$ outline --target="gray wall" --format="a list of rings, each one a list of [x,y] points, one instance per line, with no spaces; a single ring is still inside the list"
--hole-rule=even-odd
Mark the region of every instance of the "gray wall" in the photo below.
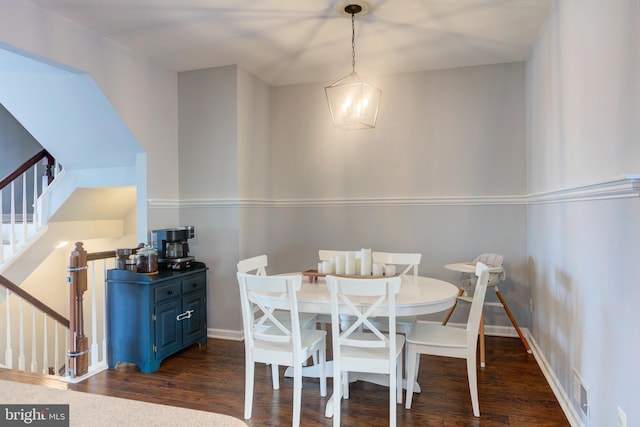
[[[640,289],[638,285],[637,263],[640,256],[640,201],[637,197],[625,198],[601,198],[582,201],[560,200],[555,203],[532,203],[527,212],[527,228],[529,271],[534,308],[531,330],[549,367],[557,376],[557,384],[573,399],[574,368],[589,389],[589,418],[581,414],[574,402],[571,407],[586,426],[616,426],[618,405],[626,412],[628,425],[640,425],[640,410],[637,398],[640,380],[637,357],[640,346],[638,336]],[[610,2],[587,0],[583,1],[558,1],[554,3],[527,66],[528,132],[528,193],[534,194],[585,187],[640,172],[640,73],[640,1],[622,0]]]

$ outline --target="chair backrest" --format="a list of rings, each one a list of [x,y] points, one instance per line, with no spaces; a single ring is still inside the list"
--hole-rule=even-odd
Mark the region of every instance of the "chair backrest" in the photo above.
[[[264,276],[266,275],[266,269],[268,262],[267,255],[261,255],[250,258],[244,259],[238,262],[237,267],[237,271],[240,273],[250,273],[254,272],[255,275]]]
[[[498,267],[502,266],[504,258],[502,255],[490,253],[483,253],[474,259],[473,263],[481,262],[488,266],[494,267]]]
[[[362,254],[360,250],[356,251],[334,250],[319,250],[319,259],[322,261],[330,261],[334,260],[335,256],[340,255],[345,255],[345,257],[347,253],[353,253],[355,258],[356,259],[360,259]]]
[[[489,268],[484,264],[480,262],[476,262],[476,271],[475,273],[477,277],[476,287],[474,292],[466,328],[467,332],[467,345],[474,353],[477,345],[480,322],[489,278]]]
[[[421,261],[422,255],[421,253],[402,253],[380,252],[372,252],[372,261],[375,263],[398,265],[406,266],[404,270],[400,274],[401,276],[406,274],[413,269],[413,275],[418,276],[418,267]]]
[[[339,337],[339,346],[334,345],[334,358],[340,357],[340,345],[356,347],[382,348],[386,347],[390,348],[390,354],[395,354],[395,334],[396,330],[395,295],[400,291],[401,277],[375,278],[347,278],[328,275],[326,279],[331,298],[332,334],[334,340]],[[384,304],[388,307],[389,325],[389,335],[385,336],[370,319],[376,317],[376,311]],[[354,316],[354,320],[346,330],[340,332],[340,314]],[[362,339],[361,335],[356,339],[352,338],[353,334],[361,331],[363,329],[370,331],[367,335],[367,339]],[[362,297],[372,297],[363,304]]]
[[[248,351],[253,349],[256,341],[263,341],[285,343],[290,343],[292,349],[301,347],[300,326],[296,292],[300,289],[302,276],[298,274],[294,275],[264,276],[242,273],[237,273],[241,299],[245,345]],[[290,310],[291,316],[291,323],[285,327],[273,314],[276,309]],[[259,314],[254,313],[254,306],[258,308]]]
[[[504,258],[502,255],[490,253],[483,253],[474,259],[473,263],[481,262],[490,267],[502,267]],[[506,273],[503,267],[501,275],[494,274],[490,275],[489,280],[489,286],[493,286],[498,284],[502,280],[506,280]]]

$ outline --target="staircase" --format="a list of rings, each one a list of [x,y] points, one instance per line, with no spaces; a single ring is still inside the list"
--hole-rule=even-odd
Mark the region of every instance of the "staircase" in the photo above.
[[[125,211],[135,209],[135,188],[80,188],[81,184],[91,186],[91,178],[87,178],[87,171],[68,172],[58,166],[44,150],[0,181],[0,200],[4,200],[5,209],[0,205],[0,217],[2,221],[2,249],[0,253],[0,330],[0,367],[53,375],[70,382],[78,382],[107,368],[104,298],[104,280],[107,269],[114,268],[116,247],[134,247],[130,237],[123,237]],[[78,249],[68,244],[62,249],[57,249],[58,245],[72,239],[89,239],[93,250],[104,251],[97,255],[89,254],[89,262],[80,269],[72,268],[71,256]],[[74,274],[83,274],[86,291],[82,291],[79,315],[84,346],[80,350],[73,344],[79,333],[73,329],[79,316],[67,320],[65,312],[78,313],[74,308],[79,295],[71,296],[73,284],[79,282]],[[78,370],[77,358],[83,359],[84,369]],[[65,265],[60,265],[60,257],[62,253]],[[106,178],[102,172],[98,179]],[[110,211],[102,203],[109,204]]]
[[[12,138],[0,139],[0,157],[6,162],[4,142],[9,150],[13,144],[29,144],[36,149],[43,147],[55,156],[64,169],[58,168],[50,157],[46,156],[0,180],[0,275],[18,287],[65,314],[71,310],[68,279],[65,275],[71,247],[56,249],[82,240],[93,251],[137,246],[138,238],[146,239],[146,206],[142,202],[146,197],[146,155],[143,148],[90,75],[10,46],[0,46],[0,121],[11,129]],[[17,293],[0,283],[0,319],[8,319],[0,324],[0,364],[40,371],[51,364],[56,372],[60,367],[52,355],[60,350],[64,367],[70,343],[66,327],[53,324],[52,315],[40,310]],[[86,271],[90,277],[86,297],[92,302],[86,304],[82,313],[89,328],[86,332],[91,352],[91,366],[99,366],[93,359],[103,353],[102,305],[103,281],[101,273],[109,267],[107,259],[94,261],[96,267]],[[49,362],[44,363],[42,354],[46,348],[50,349]],[[135,236],[136,230],[143,230],[140,237]],[[141,203],[135,203],[139,194]]]

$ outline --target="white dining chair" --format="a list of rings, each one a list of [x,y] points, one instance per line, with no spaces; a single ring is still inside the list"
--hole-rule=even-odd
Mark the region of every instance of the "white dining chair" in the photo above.
[[[363,372],[389,375],[389,426],[396,426],[396,405],[402,403],[402,353],[405,339],[403,335],[396,334],[395,325],[395,295],[400,291],[401,277],[379,278],[347,278],[328,275],[326,278],[331,297],[332,337],[333,351],[333,393],[332,398],[333,426],[340,426],[340,411],[342,398],[349,399],[349,372]],[[371,323],[371,319],[381,306],[387,306],[390,329],[389,334],[384,334]],[[339,319],[341,314],[352,316],[356,319],[350,326],[341,332]],[[365,302],[361,301],[363,297],[372,297]]]
[[[480,416],[477,386],[477,378],[476,355],[480,322],[489,276],[488,268],[485,264],[478,262],[476,268],[477,283],[470,310],[466,328],[458,328],[425,321],[416,321],[407,337],[406,348],[408,354],[407,387],[405,407],[411,409],[414,386],[417,380],[421,354],[459,358],[467,359],[467,373],[474,417]]]
[[[242,273],[264,276],[268,275],[266,270],[268,263],[268,258],[266,254],[261,255],[241,260],[237,264],[237,272]],[[316,329],[317,323],[317,315],[312,313],[300,313],[300,323],[302,328],[307,329]],[[276,309],[274,312],[276,318],[277,318],[282,322],[288,322],[289,314],[286,312],[282,312]]]
[[[241,260],[237,263],[237,273],[254,274],[260,276],[267,276],[268,256],[264,254]],[[318,315],[313,313],[299,313],[299,318],[300,324],[303,329],[317,329]],[[278,310],[273,310],[273,315],[278,321],[290,327],[290,315],[288,311]],[[280,380],[277,374],[278,370],[278,365],[272,365],[273,379],[275,385]],[[269,323],[270,321],[268,316],[262,315],[261,323]],[[254,306],[254,313],[259,312],[258,307]],[[319,361],[314,358],[314,364]]]
[[[260,255],[240,260],[237,264],[237,271],[241,273],[253,274],[263,276],[267,275],[266,269],[268,264],[268,258],[266,254],[262,254],[264,255]]]
[[[336,257],[342,255],[346,260],[347,254],[353,254],[355,259],[361,259],[362,253],[359,249],[358,251],[342,250],[332,250],[320,249],[318,252],[318,256],[320,261],[334,261]],[[326,325],[331,323],[331,315],[319,314],[317,320],[320,325],[320,328],[326,330]]]
[[[418,276],[418,267],[421,261],[422,255],[421,253],[408,253],[386,252],[379,252],[377,251],[372,253],[372,262],[387,265],[401,266],[403,269],[400,275],[408,274],[411,272],[414,276]]]
[[[326,331],[306,329],[301,333],[296,293],[300,290],[302,276],[298,274],[294,275],[262,276],[240,273],[236,273],[240,290],[245,346],[245,400],[244,419],[251,419],[252,413],[255,362],[259,362],[293,367],[294,374],[293,397],[293,411],[292,426],[300,426],[302,382],[302,364],[315,354],[318,361],[320,378],[320,395],[326,397]],[[273,315],[274,308],[286,309],[290,317],[287,326]],[[255,317],[254,305],[258,307],[262,314],[268,318],[268,323],[263,322],[261,316]],[[274,380],[273,389],[279,389],[279,382]]]
[[[404,253],[382,252],[372,252],[372,263],[380,263],[385,266],[392,265],[401,267],[400,276],[411,274],[414,276],[418,276],[418,268],[422,258],[422,253]],[[396,318],[396,327],[398,331],[404,334],[408,334],[417,316],[402,316]],[[383,325],[388,321],[385,319],[379,319],[379,327],[387,330],[389,329]]]

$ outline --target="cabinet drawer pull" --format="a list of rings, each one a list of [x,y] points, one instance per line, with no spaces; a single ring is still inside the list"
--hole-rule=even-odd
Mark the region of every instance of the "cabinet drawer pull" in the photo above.
[[[173,293],[173,290],[169,289],[171,290],[168,290],[167,294],[170,295],[174,294]]]
[[[176,318],[177,321],[182,321],[182,320],[191,318],[194,311],[195,310],[189,310],[185,312],[178,315]]]

